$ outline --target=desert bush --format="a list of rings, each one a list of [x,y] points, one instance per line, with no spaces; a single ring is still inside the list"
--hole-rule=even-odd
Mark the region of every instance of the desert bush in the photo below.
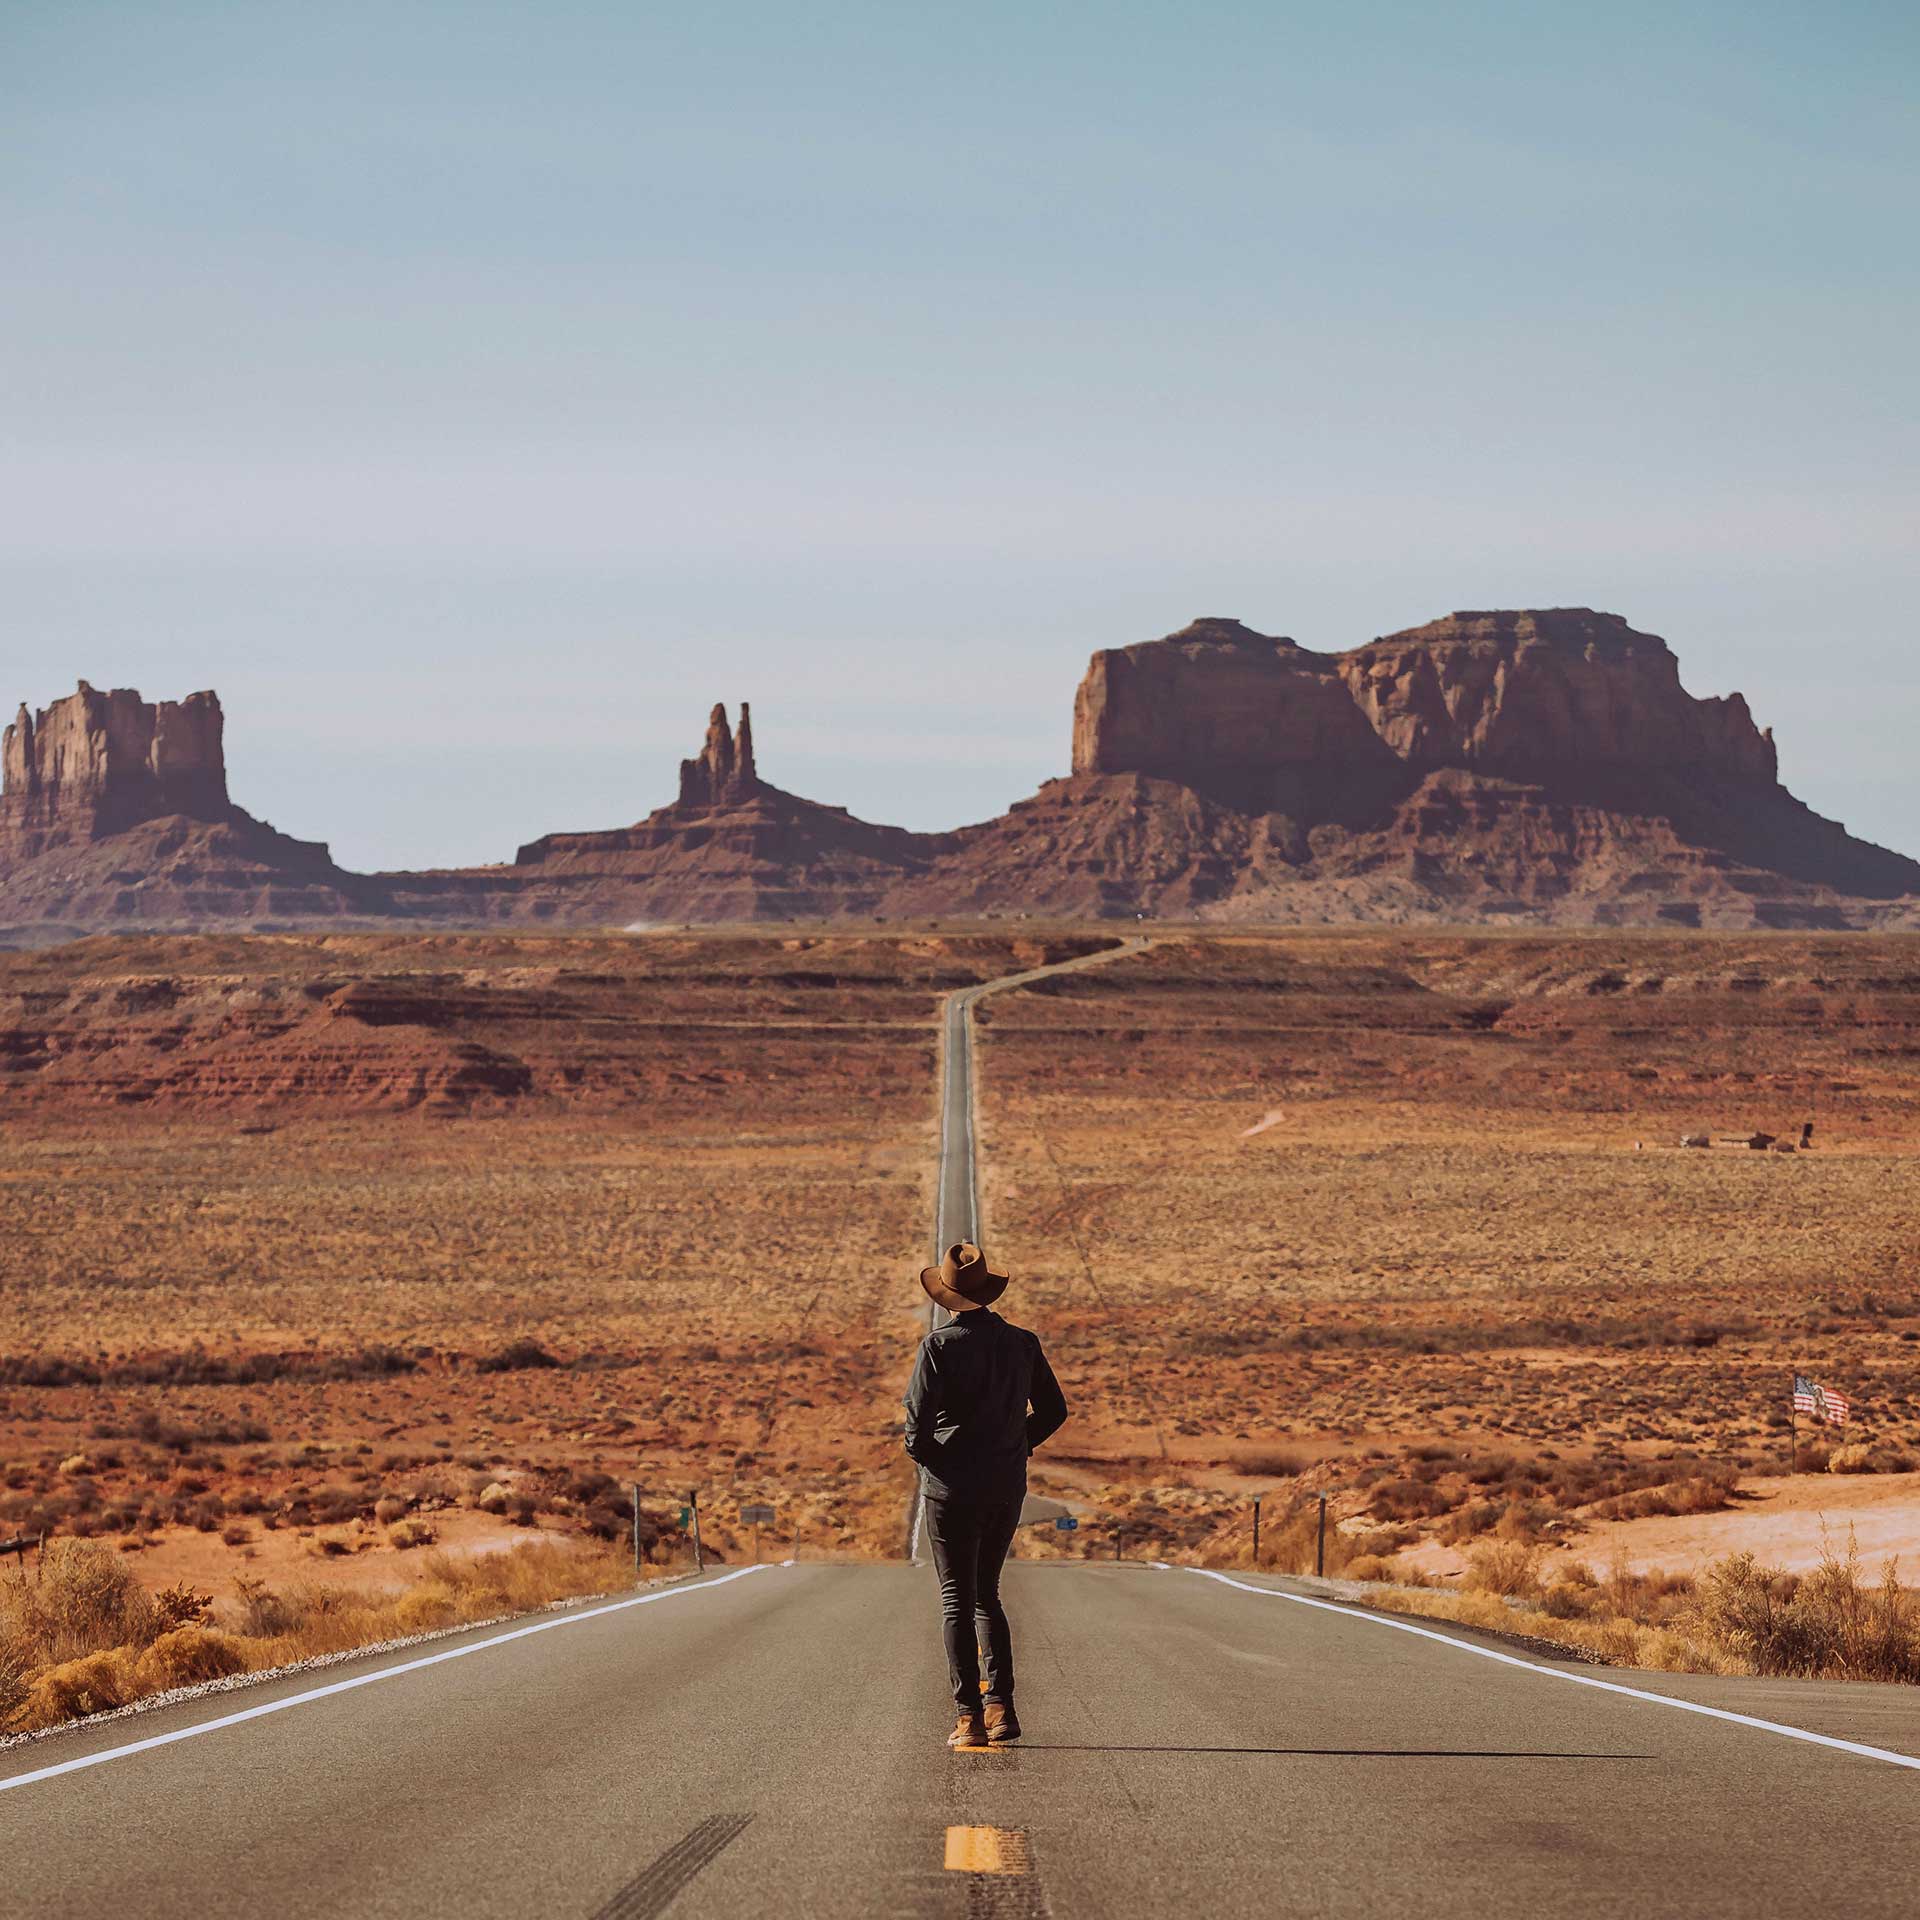
[[[191,1685],[245,1671],[248,1664],[245,1650],[235,1637],[188,1623],[158,1636],[138,1658],[133,1676],[138,1694]]]
[[[407,1550],[433,1544],[437,1538],[437,1530],[431,1523],[419,1518],[402,1519],[390,1528],[387,1536],[390,1544],[398,1549]]]
[[[1600,1609],[1601,1597],[1596,1588],[1560,1581],[1548,1587],[1540,1599],[1541,1608],[1551,1619],[1589,1619]]]
[[[150,1599],[117,1557],[102,1546],[64,1539],[49,1544],[39,1586],[0,1582],[0,1728],[35,1730],[130,1703],[150,1693],[363,1646],[387,1638],[524,1611],[553,1600],[626,1587],[633,1577],[624,1553],[601,1550],[583,1552],[542,1541],[467,1560],[432,1552],[421,1564],[422,1579],[398,1594],[306,1585],[277,1593],[258,1580],[241,1576],[216,1626],[207,1622],[208,1598],[180,1585]]]
[[[1592,1568],[1583,1562],[1568,1562],[1559,1567],[1541,1597],[1540,1606],[1549,1616],[1558,1619],[1585,1619],[1605,1610],[1605,1598]]]
[[[218,1421],[206,1427],[192,1428],[170,1419],[151,1409],[146,1409],[127,1425],[103,1423],[96,1430],[102,1437],[133,1438],[184,1456],[199,1447],[256,1443],[270,1438],[266,1429],[255,1422],[233,1423]]]
[[[309,1499],[308,1506],[314,1521],[323,1525],[341,1525],[361,1517],[371,1511],[375,1504],[361,1490],[329,1484],[317,1490]]]
[[[1373,1551],[1362,1551],[1346,1562],[1341,1570],[1342,1578],[1366,1582],[1381,1582],[1414,1587],[1424,1587],[1430,1584],[1428,1577],[1417,1569],[1404,1564],[1396,1554]]]
[[[1816,1570],[1804,1576],[1783,1575],[1758,1565],[1751,1554],[1739,1554],[1713,1567],[1703,1581],[1698,1602],[1699,1616],[1706,1630],[1762,1674],[1920,1682],[1920,1623],[1911,1600],[1898,1586],[1896,1564],[1889,1560],[1877,1589],[1860,1585],[1857,1549],[1851,1542],[1844,1557],[1830,1552]]]
[[[1524,1541],[1509,1539],[1489,1542],[1474,1549],[1462,1582],[1463,1589],[1511,1597],[1533,1597],[1539,1592],[1534,1549]]]
[[[1717,1469],[1602,1499],[1591,1506],[1592,1517],[1611,1520],[1638,1518],[1660,1515],[1687,1515],[1721,1510],[1731,1503],[1739,1477],[1734,1469]]]
[[[41,1386],[189,1386],[264,1385],[282,1381],[323,1382],[386,1377],[417,1371],[417,1359],[387,1346],[375,1345],[364,1349],[339,1352],[290,1351],[221,1355],[196,1346],[173,1352],[119,1357],[99,1362],[52,1356],[0,1360],[0,1385]],[[249,1426],[248,1438],[266,1438],[265,1433]]]
[[[1915,1469],[1916,1457],[1905,1448],[1882,1442],[1856,1442],[1835,1448],[1827,1461],[1827,1472],[1836,1474],[1909,1472]]]
[[[1368,1511],[1377,1519],[1393,1521],[1410,1521],[1437,1516],[1447,1511],[1454,1504],[1440,1487],[1412,1478],[1394,1478],[1382,1482],[1373,1488]]]
[[[1515,1498],[1508,1501],[1492,1531],[1496,1539],[1536,1544],[1558,1525],[1553,1507],[1537,1499]]]
[[[373,1518],[381,1525],[390,1526],[402,1519],[409,1510],[412,1503],[406,1496],[388,1494],[381,1497],[374,1503]]]
[[[631,1529],[631,1515],[627,1504],[609,1496],[595,1501],[584,1510],[582,1520],[585,1531],[596,1538],[605,1541],[627,1538]],[[659,1523],[642,1516],[642,1546],[659,1533]]]
[[[1742,1670],[1740,1664],[1721,1649],[1676,1628],[1645,1624],[1598,1609],[1588,1618],[1556,1616],[1543,1605],[1518,1605],[1509,1597],[1483,1591],[1423,1591],[1382,1586],[1367,1601],[1386,1610],[1454,1621],[1501,1633],[1520,1632],[1601,1655],[1609,1661],[1657,1670],[1718,1673]]]
[[[1521,1464],[1508,1452],[1473,1456],[1461,1463],[1461,1470],[1467,1480],[1474,1485],[1483,1487],[1495,1485],[1506,1486],[1544,1478],[1546,1474],[1545,1466]]]
[[[26,1699],[16,1714],[16,1724],[24,1730],[34,1731],[129,1704],[140,1692],[134,1671],[134,1657],[124,1648],[114,1648],[91,1653],[44,1668],[32,1677]]]
[[[454,1591],[441,1581],[428,1580],[408,1589],[396,1602],[394,1616],[396,1628],[403,1634],[429,1631],[452,1624],[457,1617],[458,1601]]]
[[[120,1555],[98,1542],[63,1537],[47,1542],[41,1557],[38,1582],[30,1589],[11,1589],[6,1599],[11,1638],[35,1665],[51,1666],[73,1661],[107,1648],[146,1645],[168,1622]]]
[[[1304,1472],[1308,1463],[1304,1456],[1282,1449],[1262,1449],[1245,1454],[1238,1460],[1238,1470],[1244,1475],[1255,1478],[1293,1478]]]
[[[254,1638],[272,1638],[289,1630],[297,1616],[297,1610],[261,1580],[243,1574],[235,1582],[235,1610],[240,1631]]]
[[[6,1641],[0,1640],[0,1733],[12,1728],[30,1692],[25,1661],[18,1649]]]
[[[1435,1530],[1434,1537],[1444,1544],[1459,1544],[1492,1532],[1502,1522],[1507,1508],[1502,1503],[1486,1500],[1472,1501],[1449,1514]]]
[[[534,1339],[522,1337],[513,1340],[491,1354],[483,1356],[475,1362],[475,1370],[483,1374],[559,1367],[564,1364]]]
[[[210,1595],[196,1592],[185,1581],[160,1590],[153,1595],[153,1603],[159,1618],[159,1628],[163,1632],[182,1626],[204,1623],[211,1611],[212,1600]]]

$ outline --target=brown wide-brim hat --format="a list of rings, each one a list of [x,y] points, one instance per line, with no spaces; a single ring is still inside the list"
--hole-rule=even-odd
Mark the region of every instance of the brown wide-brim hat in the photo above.
[[[1008,1274],[992,1270],[979,1246],[965,1240],[948,1247],[939,1266],[921,1269],[920,1280],[929,1297],[952,1313],[962,1313],[993,1303],[1010,1283]]]

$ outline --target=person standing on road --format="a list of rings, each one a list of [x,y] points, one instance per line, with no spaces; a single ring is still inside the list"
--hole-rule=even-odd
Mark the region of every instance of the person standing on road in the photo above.
[[[1065,1422],[1067,1405],[1037,1337],[989,1311],[1008,1284],[1008,1275],[991,1270],[979,1246],[962,1241],[948,1248],[940,1265],[921,1270],[920,1280],[929,1297],[955,1317],[924,1336],[906,1397],[905,1449],[920,1471],[927,1526],[940,1587],[944,1641],[959,1721],[947,1744],[958,1749],[1018,1740],[1010,1627],[999,1594],[1000,1576],[1025,1501],[1027,1457]],[[987,1669],[983,1703],[979,1656],[984,1646]]]

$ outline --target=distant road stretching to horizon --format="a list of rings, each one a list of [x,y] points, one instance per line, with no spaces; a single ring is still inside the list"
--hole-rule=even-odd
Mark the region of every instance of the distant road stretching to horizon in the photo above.
[[[931,1574],[918,1564],[751,1566],[432,1640],[24,1742],[0,1753],[5,1913],[209,1920],[216,1916],[566,1916],[603,1920],[689,1915],[1129,1917],[1182,1913],[1333,1916],[1770,1916],[1800,1904],[1863,1920],[1912,1915],[1920,1822],[1920,1691],[1883,1685],[1716,1679],[1604,1669],[1507,1639],[1348,1607],[1314,1582],[1150,1564],[1015,1562],[1006,1589],[1019,1638],[1024,1743],[954,1755]],[[942,1160],[936,1242],[976,1230],[970,1008],[977,998],[1044,970],[952,995],[943,1019]]]

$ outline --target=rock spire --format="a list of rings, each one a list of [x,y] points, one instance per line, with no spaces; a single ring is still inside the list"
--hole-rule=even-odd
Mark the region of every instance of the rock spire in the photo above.
[[[762,790],[755,764],[749,704],[742,702],[737,736],[730,728],[724,703],[714,705],[703,748],[698,757],[681,762],[679,803],[684,806],[716,806],[744,800]]]

